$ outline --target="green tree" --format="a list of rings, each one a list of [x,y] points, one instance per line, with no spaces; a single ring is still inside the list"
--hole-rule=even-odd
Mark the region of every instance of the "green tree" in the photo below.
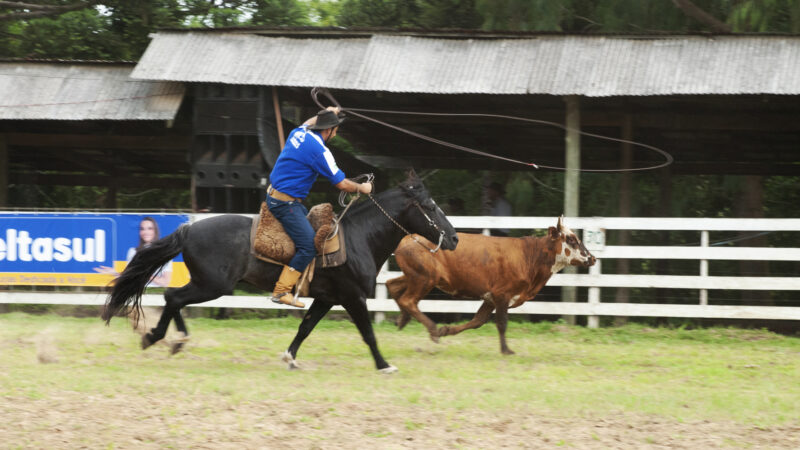
[[[418,25],[425,28],[478,29],[484,20],[477,10],[475,0],[418,0],[419,15],[417,21]]]
[[[256,25],[287,26],[297,26],[312,25],[309,18],[310,8],[306,3],[295,0],[258,0],[254,2],[255,11],[252,17],[251,24]]]
[[[418,27],[419,8],[415,0],[343,0],[337,19],[339,25],[349,27]]]

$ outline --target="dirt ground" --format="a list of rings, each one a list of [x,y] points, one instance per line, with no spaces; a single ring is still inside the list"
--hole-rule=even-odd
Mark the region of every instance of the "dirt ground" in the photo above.
[[[674,449],[754,448],[759,449],[800,449],[800,427],[757,428],[717,422],[683,423],[640,416],[622,415],[592,419],[558,418],[516,413],[511,411],[491,416],[466,412],[435,413],[420,407],[379,407],[368,404],[310,404],[299,402],[244,402],[234,405],[225,399],[150,398],[120,394],[112,398],[87,396],[76,393],[65,393],[61,396],[35,400],[0,397],[0,446],[4,448],[204,448],[212,449],[238,448],[298,448],[321,449],[359,448],[499,448]]]

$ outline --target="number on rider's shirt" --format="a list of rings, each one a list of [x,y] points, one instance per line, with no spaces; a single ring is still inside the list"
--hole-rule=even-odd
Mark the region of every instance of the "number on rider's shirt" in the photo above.
[[[302,142],[304,142],[306,136],[306,132],[299,132],[294,134],[290,140],[290,141],[295,148],[298,148]]]

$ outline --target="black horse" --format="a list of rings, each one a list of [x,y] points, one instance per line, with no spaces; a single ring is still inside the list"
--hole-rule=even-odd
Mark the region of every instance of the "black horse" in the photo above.
[[[385,373],[398,370],[387,363],[379,352],[365,300],[374,291],[378,270],[406,234],[417,233],[449,250],[455,249],[458,240],[455,230],[415,173],[410,169],[407,179],[394,188],[378,194],[351,207],[341,221],[346,242],[347,262],[340,267],[317,269],[310,287],[310,296],[315,299],[301,322],[296,336],[283,356],[290,368],[297,367],[294,359],[300,346],[322,317],[336,304],[342,305],[351,317],[372,353],[377,369]],[[158,324],[141,338],[143,349],[164,338],[170,321],[174,319],[178,330],[188,337],[188,332],[180,311],[184,306],[209,301],[231,293],[240,279],[264,290],[271,290],[280,274],[282,266],[263,262],[250,254],[250,233],[253,219],[233,214],[218,216],[182,226],[172,234],[139,251],[116,280],[108,296],[102,318],[108,323],[115,314],[132,310],[141,311],[141,299],[147,283],[158,269],[181,252],[192,279],[182,288],[168,288],[164,294],[166,303]],[[183,344],[176,343],[172,352],[178,352]]]

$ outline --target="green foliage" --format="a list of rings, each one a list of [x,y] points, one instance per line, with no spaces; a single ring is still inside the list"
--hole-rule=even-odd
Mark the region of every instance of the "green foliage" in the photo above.
[[[466,29],[474,29],[479,28],[483,20],[477,9],[475,0],[418,0],[419,11],[418,25],[424,28],[443,28]]]
[[[309,9],[309,19],[313,25],[320,26],[337,26],[337,18],[340,13],[341,2],[333,0],[310,0],[306,3]]]
[[[482,28],[488,30],[533,31],[561,31],[560,25],[564,11],[564,4],[572,2],[560,0],[555,1],[550,0],[476,0],[477,11],[483,16],[484,20]]]
[[[125,59],[124,45],[116,34],[110,31],[110,20],[94,11],[86,9],[67,13],[57,18],[43,18],[29,21],[11,23],[0,41],[0,54],[6,57],[84,59]]]
[[[796,33],[800,32],[800,2],[793,0],[744,0],[733,5],[727,21],[733,26],[734,31],[753,32],[781,32]]]
[[[415,0],[344,0],[341,5],[338,21],[339,25],[347,27],[418,27],[419,6]]]
[[[310,13],[309,7],[306,3],[295,0],[258,0],[255,2],[255,11],[251,23],[253,25],[288,26],[297,26],[310,25],[309,13]]]

